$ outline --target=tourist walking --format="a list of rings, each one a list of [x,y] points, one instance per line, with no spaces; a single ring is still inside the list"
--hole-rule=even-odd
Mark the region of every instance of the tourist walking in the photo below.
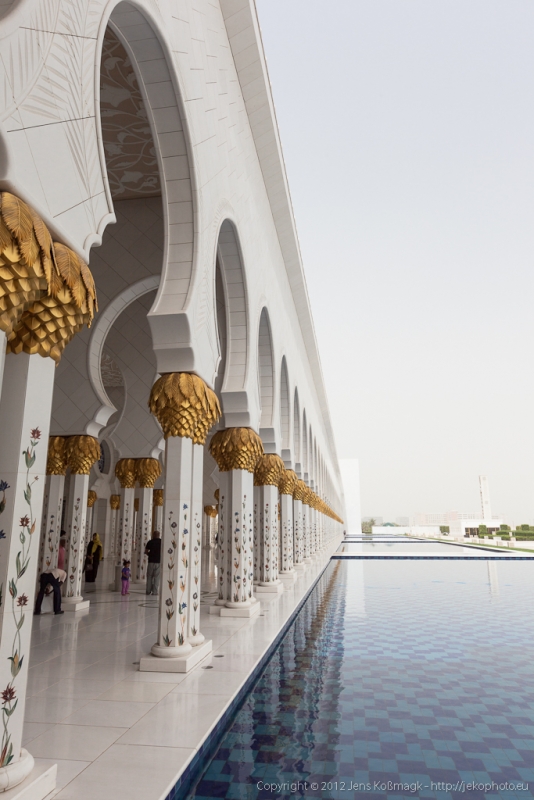
[[[56,615],[65,613],[61,608],[61,591],[60,586],[66,580],[67,574],[65,571],[58,568],[54,568],[44,572],[40,576],[40,588],[36,600],[34,615],[40,615],[43,601],[47,588],[51,585],[53,593],[53,610]]]
[[[102,559],[103,549],[101,540],[98,533],[94,533],[92,541],[89,543],[86,554],[85,578],[87,583],[93,583],[96,581],[100,560]]]
[[[147,574],[146,595],[159,595],[160,576],[161,552],[161,535],[159,531],[153,531],[151,540],[146,544],[145,553],[148,557]]]
[[[122,584],[121,595],[129,595],[129,590],[131,573],[130,566],[130,560],[124,560],[121,575],[121,582]]]

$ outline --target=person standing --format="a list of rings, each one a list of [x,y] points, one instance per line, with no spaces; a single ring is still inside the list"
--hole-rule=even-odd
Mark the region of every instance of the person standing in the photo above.
[[[103,548],[98,533],[94,533],[92,541],[89,544],[87,548],[86,559],[86,578],[85,576],[86,582],[95,583],[98,571],[99,563],[102,558]]]
[[[61,608],[61,593],[60,586],[65,580],[68,574],[63,570],[55,568],[44,572],[40,576],[40,588],[36,600],[34,615],[40,615],[43,600],[48,586],[51,586],[53,591],[53,608],[56,615],[65,613]]]
[[[147,543],[144,554],[148,556],[147,575],[146,594],[157,596],[159,592],[160,580],[161,548],[161,535],[159,531],[153,531],[151,540]]]
[[[121,595],[129,595],[130,577],[131,579],[130,561],[128,560],[124,560],[121,575],[121,582],[122,584]]]

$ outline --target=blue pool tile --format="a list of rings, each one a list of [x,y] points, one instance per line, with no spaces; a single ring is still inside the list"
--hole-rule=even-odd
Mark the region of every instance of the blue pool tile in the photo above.
[[[491,797],[533,799],[534,779],[534,619],[523,611],[534,604],[532,565],[508,561],[493,565],[490,573],[486,560],[419,562],[400,561],[333,561],[300,611],[246,699],[230,719],[210,763],[200,764],[190,788],[177,789],[177,797],[222,797],[240,800],[302,796],[349,800],[420,797],[444,800],[485,800]],[[265,791],[257,788],[259,779],[276,784],[300,780],[332,782],[342,777],[362,783],[358,793],[344,794],[338,790]],[[530,782],[527,791],[444,791],[440,784],[461,782]],[[414,793],[373,789],[373,781],[420,782],[424,788]],[[466,614],[464,609],[475,609],[477,614]],[[495,570],[500,578],[496,589]]]

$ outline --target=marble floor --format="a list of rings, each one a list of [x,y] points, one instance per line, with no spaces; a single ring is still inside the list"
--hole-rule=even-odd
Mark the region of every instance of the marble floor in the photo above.
[[[268,600],[262,595],[261,614],[251,619],[209,616],[209,606],[214,598],[214,568],[210,559],[206,559],[200,629],[213,643],[213,652],[188,674],[139,672],[138,662],[156,640],[157,613],[155,598],[145,596],[143,585],[133,585],[128,597],[105,590],[110,577],[104,568],[99,576],[96,593],[90,595],[91,605],[87,612],[67,613],[59,617],[47,613],[34,620],[23,743],[41,766],[58,763],[57,789],[48,797],[60,800],[111,800],[127,792],[129,800],[163,800],[179,776],[292,613],[320,575],[338,543],[333,543],[290,588]]]

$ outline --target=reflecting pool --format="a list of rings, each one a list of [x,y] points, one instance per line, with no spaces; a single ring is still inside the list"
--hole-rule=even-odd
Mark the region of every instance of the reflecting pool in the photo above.
[[[198,798],[266,798],[299,796],[333,798],[533,798],[534,779],[534,587],[532,562],[462,561],[337,561],[331,562],[227,730],[217,750],[188,796]]]

